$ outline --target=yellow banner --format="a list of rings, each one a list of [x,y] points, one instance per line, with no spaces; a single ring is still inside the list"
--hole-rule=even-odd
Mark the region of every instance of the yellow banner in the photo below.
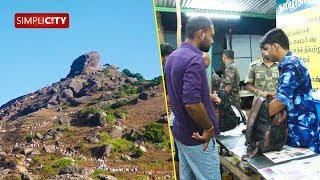
[[[281,15],[277,15],[277,26],[285,31],[288,36],[290,43],[290,49],[294,55],[296,55],[302,58],[306,65],[310,74],[312,83],[313,91],[320,90],[320,28],[320,4],[319,6],[313,7],[296,12],[291,14]]]

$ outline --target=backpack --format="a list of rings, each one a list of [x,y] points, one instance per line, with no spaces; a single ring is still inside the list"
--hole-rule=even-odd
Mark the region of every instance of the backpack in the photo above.
[[[218,105],[219,113],[219,128],[221,132],[227,131],[232,129],[234,128],[242,122],[245,124],[246,124],[246,120],[245,116],[241,110],[234,106],[239,112],[241,116],[241,118],[237,116],[232,107],[231,101],[228,94],[225,90],[220,90],[217,92],[220,99],[221,99],[221,103]]]
[[[252,109],[249,115],[248,120],[246,132],[246,145],[248,145],[248,156],[250,157],[254,156],[257,152],[262,153],[275,150],[280,151],[283,147],[286,142],[287,137],[288,133],[288,128],[287,111],[284,109],[282,110],[272,117],[269,117],[269,104],[268,100],[263,97],[259,97],[255,102],[252,107]]]

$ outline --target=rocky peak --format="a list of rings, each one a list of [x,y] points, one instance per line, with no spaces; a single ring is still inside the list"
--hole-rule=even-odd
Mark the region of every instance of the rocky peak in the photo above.
[[[78,75],[82,74],[86,74],[90,72],[95,71],[100,69],[99,65],[100,57],[99,53],[95,51],[91,51],[91,52],[84,54],[80,56],[72,62],[71,69],[68,75],[67,74],[67,78],[72,78]]]
[[[121,77],[121,72],[111,66],[106,68],[108,73],[102,71],[101,67],[99,67],[100,56],[98,52],[92,51],[82,55],[73,61],[70,71],[66,78],[64,78],[57,82],[42,88],[35,92],[30,93],[12,100],[8,102],[0,107],[0,120],[6,121],[10,119],[15,119],[17,118],[39,110],[43,108],[55,108],[62,107],[62,104],[68,104],[73,105],[82,104],[93,99],[92,95],[98,91],[112,89],[118,89],[124,83],[125,79],[120,79],[117,77]]]

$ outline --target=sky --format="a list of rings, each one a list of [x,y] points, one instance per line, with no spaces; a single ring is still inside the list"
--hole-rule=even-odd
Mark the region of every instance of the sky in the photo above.
[[[160,60],[152,0],[122,0],[68,1],[46,0],[31,0],[27,1],[19,0],[14,1],[2,1],[0,5],[0,75],[1,79],[0,92],[0,106],[13,99],[32,92],[58,81],[69,73],[72,62],[81,55],[93,51],[97,51],[100,55],[100,67],[106,63],[118,65],[120,70],[127,69],[135,73],[140,72],[147,80],[161,75]],[[70,17],[70,25],[68,29],[16,29],[14,26],[14,13],[69,13]]]

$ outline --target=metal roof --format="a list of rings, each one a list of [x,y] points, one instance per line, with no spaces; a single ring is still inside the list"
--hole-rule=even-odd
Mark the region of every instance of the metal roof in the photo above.
[[[275,19],[276,9],[276,0],[181,0],[181,13],[192,12],[213,13],[217,13],[237,15],[251,17],[258,17],[262,18]],[[176,12],[176,0],[154,0],[155,2],[156,10],[162,12]]]

